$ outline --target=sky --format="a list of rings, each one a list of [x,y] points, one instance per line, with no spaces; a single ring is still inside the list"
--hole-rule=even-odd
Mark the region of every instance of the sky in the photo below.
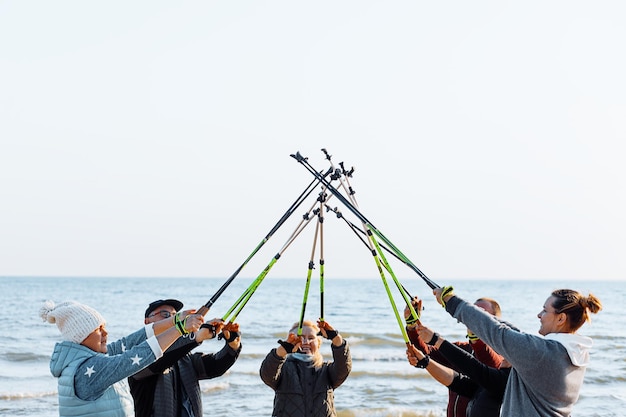
[[[360,0],[333,2],[253,1],[219,2],[112,1],[108,2],[0,0],[0,276],[157,277],[229,277],[248,257],[314,177],[290,155],[299,152],[319,171],[330,166],[320,149],[328,149],[332,164],[355,168],[351,181],[360,212],[431,279],[499,279],[626,280],[626,163],[626,53],[626,3],[621,1],[433,2]],[[311,258],[317,275],[323,257],[326,277],[378,277],[372,255],[346,224],[331,213],[325,215],[322,238],[315,239],[315,220],[283,251],[291,235],[321,189],[316,190],[247,263],[240,275],[256,277],[278,252],[282,255],[269,274],[278,277],[305,277]],[[401,280],[416,273],[390,258],[391,266]],[[350,215],[336,197],[327,203]]]

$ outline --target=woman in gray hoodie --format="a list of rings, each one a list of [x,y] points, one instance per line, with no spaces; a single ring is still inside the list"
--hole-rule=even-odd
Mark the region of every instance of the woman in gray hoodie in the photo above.
[[[574,290],[562,289],[553,291],[544,304],[538,316],[540,323],[539,336],[519,332],[482,310],[454,295],[451,287],[433,289],[438,302],[443,305],[450,314],[468,327],[482,340],[508,359],[512,366],[504,396],[501,415],[509,417],[524,416],[547,416],[566,417],[570,416],[573,406],[578,399],[586,367],[589,362],[589,351],[593,341],[588,337],[576,334],[577,330],[589,319],[589,313],[598,313],[602,307],[600,300],[591,294],[586,296]]]

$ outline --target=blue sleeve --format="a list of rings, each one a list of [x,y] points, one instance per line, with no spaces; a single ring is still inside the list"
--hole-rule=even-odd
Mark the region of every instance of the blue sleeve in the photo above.
[[[124,344],[112,343],[124,352],[117,354],[110,352],[106,354],[98,354],[88,359],[79,366],[74,377],[74,384],[77,397],[83,400],[90,401],[99,398],[108,387],[136,373],[154,362],[156,358],[148,342],[144,341],[129,348]],[[130,343],[130,338],[125,338]]]
[[[193,339],[186,335],[180,338],[164,352],[163,356],[147,367],[132,376],[133,380],[140,380],[162,374],[167,369],[171,367],[182,358],[186,356],[189,352],[200,344],[195,340],[195,334],[191,333],[194,337]]]
[[[144,328],[142,328],[135,332],[118,340],[107,345],[107,354],[111,356],[123,353],[127,349],[131,348],[146,340],[147,338],[146,332]]]

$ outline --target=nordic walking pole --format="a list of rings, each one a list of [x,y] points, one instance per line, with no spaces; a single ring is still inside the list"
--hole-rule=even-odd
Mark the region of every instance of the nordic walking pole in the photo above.
[[[302,336],[302,329],[306,308],[312,273],[314,266],[314,257],[318,235],[320,227],[319,217],[316,225],[310,259],[308,265],[307,276],[303,298],[300,317],[299,324],[297,332],[297,336]],[[319,210],[316,214],[319,216]]]
[[[374,257],[377,257],[378,261],[374,260],[379,268],[383,266],[387,271],[393,277],[396,284],[412,315],[419,317],[414,308],[409,300],[412,300],[413,298],[406,288],[398,281],[388,263],[383,261],[379,258],[375,249],[362,236],[357,233],[366,234],[366,233],[353,223],[346,219],[338,208],[331,209],[326,205],[328,211],[333,211],[336,215],[336,217],[342,219],[349,226],[359,239],[366,247]],[[398,256],[382,245],[378,244],[378,248],[382,247],[399,260],[401,259]]]
[[[405,342],[408,346],[410,342],[395,302],[389,288],[384,272],[381,267],[381,264],[391,276],[411,313],[411,317],[415,317],[419,318],[419,313],[416,313],[411,302],[412,298],[404,286],[400,283],[388,262],[381,249],[381,245],[373,235],[371,228],[368,227],[365,222],[362,222],[363,230],[350,222],[342,216],[340,211],[335,209],[337,216],[345,221],[353,230],[356,234],[356,230],[367,236],[367,241],[357,235],[362,242],[370,251],[374,257],[375,262],[378,268],[392,307]],[[342,162],[340,162],[341,171],[343,175],[340,180],[340,185],[346,192],[351,203],[356,210],[358,205],[349,179],[354,171],[354,167],[349,171],[346,170]],[[322,150],[333,169],[334,167],[331,157],[325,149]],[[397,259],[398,257],[395,253],[391,252]]]
[[[291,244],[299,234],[309,223],[310,218],[302,227],[293,234],[277,254],[272,259],[257,278],[253,282],[248,288],[233,305],[222,318],[226,322],[234,322],[239,314],[248,302],[260,285],[276,262],[277,262],[285,251]],[[232,316],[228,317],[234,310],[235,312]]]
[[[388,265],[384,265],[381,261],[377,255],[376,250],[370,248],[366,241],[362,241],[371,251],[373,257],[378,270],[386,292],[390,301],[393,311],[400,328],[404,340],[407,346],[410,342],[408,335],[405,328],[402,323],[402,319],[401,319],[387,281],[383,268],[387,270],[393,277],[393,274]]]
[[[342,218],[348,226],[356,233],[354,234],[359,233],[364,234],[366,233],[356,225],[345,218],[340,211],[336,208],[331,208],[326,205],[327,211],[332,211],[336,213],[338,218]],[[380,247],[396,258],[398,260],[406,264],[404,260],[399,257],[387,247],[381,244],[380,243]],[[365,245],[369,247],[363,238],[357,234],[357,236]],[[408,296],[412,299],[413,297],[407,289],[403,287]]]
[[[323,246],[324,242],[323,235],[324,218],[323,211],[323,205],[325,201],[324,197],[324,201],[320,201],[319,222],[320,220],[320,258],[319,262],[320,268],[319,280],[320,290],[320,321],[323,322],[324,320],[324,262],[324,253]]]
[[[393,311],[401,331],[404,340],[408,347],[410,343],[403,321],[399,314],[397,306],[389,288],[388,282],[384,272],[383,268],[390,274],[412,315],[416,315],[410,299],[408,299],[406,293],[403,291],[404,287],[400,284],[391,267],[385,257],[378,242],[373,235],[370,229],[363,223],[364,232],[367,237],[367,241],[360,239],[370,251],[376,264]],[[342,166],[344,175],[341,179],[340,185],[349,193],[349,197],[354,206],[357,205],[353,190]],[[335,210],[338,216],[342,218],[347,222],[347,220],[340,214],[339,210]],[[331,158],[323,148],[323,150],[329,160]],[[348,184],[349,191],[345,189]]]
[[[303,216],[300,222],[296,227],[294,231],[280,250],[261,273],[255,280],[227,312],[222,319],[226,321],[231,313],[238,307],[239,307],[233,316],[228,320],[234,321],[243,308],[247,303],[265,277],[273,266],[296,238],[310,222],[312,218],[310,215],[317,203],[316,201]]]
[[[408,293],[399,281],[381,250],[380,244],[375,238],[372,233],[365,223],[362,223],[363,228],[368,240],[367,246],[382,264],[391,276],[405,302],[412,314],[415,314],[410,298],[406,298]],[[354,167],[349,171],[346,170],[342,162],[340,162],[341,171],[341,175],[334,174],[340,178],[340,185],[346,192],[351,203],[356,209],[358,206],[356,199],[354,195],[355,193],[350,183],[349,179],[352,175],[354,171]],[[330,155],[325,148],[321,148],[322,152],[324,153],[332,168],[337,172],[333,163]],[[392,299],[392,305],[395,311],[396,306]],[[402,328],[403,328],[401,321],[399,323]],[[374,251],[374,246],[377,251]]]
[[[308,162],[307,159],[298,152],[295,154],[290,155],[299,162],[313,175],[320,180],[321,183],[325,185],[330,192],[334,195],[377,236],[393,250],[412,270],[418,274],[431,289],[439,288],[441,287],[429,278],[416,266],[388,239],[353,205],[333,186],[324,178],[321,177],[312,167]]]
[[[233,281],[250,260],[272,236],[284,223],[311,193],[317,186],[320,181],[320,178],[324,179],[331,173],[332,169],[330,169],[314,179],[305,189],[267,234],[246,259],[208,301],[208,302],[197,311],[197,314],[205,315],[209,311],[211,307]]]

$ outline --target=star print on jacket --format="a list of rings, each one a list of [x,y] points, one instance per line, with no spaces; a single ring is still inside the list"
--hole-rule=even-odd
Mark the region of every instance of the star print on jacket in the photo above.
[[[92,374],[95,373],[94,366],[89,366],[91,367],[87,367],[87,369],[84,375],[91,377]]]
[[[114,342],[107,344],[107,353],[101,353],[89,350],[85,347],[78,346],[72,342],[63,342],[56,345],[60,348],[76,348],[87,358],[76,371],[74,378],[74,384],[76,396],[81,399],[87,401],[97,400],[108,389],[113,385],[124,382],[129,377],[156,360],[156,355],[147,340],[146,328],[143,327],[137,331]],[[73,358],[74,356],[65,354],[58,357],[66,358]],[[63,365],[67,367],[70,359],[67,359]]]

